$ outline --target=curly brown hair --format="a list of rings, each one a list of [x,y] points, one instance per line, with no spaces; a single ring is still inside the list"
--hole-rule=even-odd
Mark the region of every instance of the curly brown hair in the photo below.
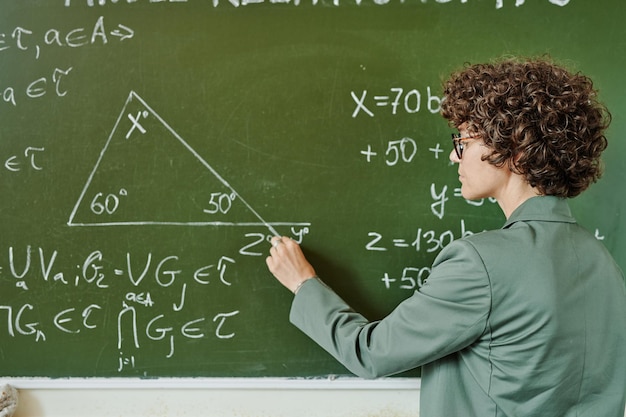
[[[605,131],[611,120],[611,115],[604,105],[599,102],[591,79],[579,73],[573,73],[545,58],[537,59],[508,59],[486,64],[466,65],[463,69],[453,74],[444,84],[444,96],[441,113],[454,127],[467,122],[468,131],[481,138],[492,152],[483,159],[496,166],[508,165],[512,171],[524,176],[530,185],[537,188],[540,194],[574,198],[602,176],[601,154],[607,146]]]

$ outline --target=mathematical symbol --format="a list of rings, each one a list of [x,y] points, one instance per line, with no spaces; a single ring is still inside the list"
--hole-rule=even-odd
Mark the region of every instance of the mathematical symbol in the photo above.
[[[388,289],[390,288],[390,284],[396,281],[396,279],[394,278],[390,278],[387,272],[386,271],[384,275],[381,279],[385,284],[386,289]]]
[[[374,115],[363,103],[365,99],[367,94],[367,90],[363,90],[360,100],[352,90],[351,95],[353,99],[354,99],[357,105],[352,115],[354,119],[358,114],[361,108],[366,114],[367,114],[371,117],[374,117]]]
[[[376,101],[376,106],[380,107],[384,107],[388,105],[389,105],[388,99],[389,101],[389,96],[374,96],[374,100]]]
[[[230,286],[231,284],[232,283],[226,281],[224,277],[225,270],[227,265],[223,262],[226,262],[235,263],[235,260],[225,256],[222,256],[218,262],[218,269],[220,272],[220,279],[223,284]]]
[[[124,41],[123,40],[132,38],[134,35],[134,31],[131,29],[123,25],[119,24],[118,25],[119,29],[116,29],[111,32],[111,35],[119,37],[120,41]]]
[[[37,343],[41,338],[41,340],[46,341],[46,337],[43,331],[42,331],[38,329],[37,328],[35,340]]]
[[[444,152],[444,150],[440,148],[440,144],[438,142],[435,148],[429,148],[429,151],[433,152],[435,155],[435,159],[438,159],[439,153]]]
[[[496,9],[499,9],[503,7],[503,0],[496,0]],[[515,6],[518,7],[522,5],[524,5],[525,0],[516,0],[515,2]],[[569,3],[569,0],[565,0],[565,4],[567,4],[568,1]],[[558,1],[562,1],[563,0],[558,0],[556,4],[558,4]],[[565,5],[564,4],[560,4],[563,5]]]
[[[399,247],[408,247],[409,245],[406,241],[405,239],[393,239],[393,242],[394,246]]]
[[[136,117],[133,117],[132,114],[128,113],[127,116],[132,123],[133,124],[129,130],[126,135],[126,139],[128,139],[134,130],[137,129],[143,134],[147,132],[139,122],[140,117],[147,118],[149,114],[147,111],[142,112],[138,112]]]
[[[122,357],[122,352],[120,352],[119,365],[118,372],[124,369],[124,367],[128,366],[130,365],[133,369],[135,366],[135,359],[134,355],[129,357]]]
[[[366,156],[367,161],[368,163],[371,162],[371,157],[377,155],[377,153],[372,151],[371,149],[371,145],[368,145],[368,146],[367,150],[362,150],[360,153]]]
[[[295,243],[301,244],[303,240],[303,237],[310,232],[310,231],[308,227],[304,227],[298,230],[294,227],[292,227],[291,230],[292,234],[299,237],[297,239],[293,239],[297,242]]]
[[[444,218],[445,211],[445,204],[448,200],[448,197],[446,195],[448,189],[447,184],[443,186],[441,193],[437,193],[435,184],[433,182],[431,185],[431,196],[435,202],[431,204],[431,212],[436,215],[440,219]]]

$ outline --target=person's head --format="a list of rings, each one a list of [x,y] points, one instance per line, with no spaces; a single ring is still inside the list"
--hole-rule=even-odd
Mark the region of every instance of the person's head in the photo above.
[[[444,96],[441,113],[455,128],[461,126],[474,137],[481,139],[488,150],[483,159],[497,167],[507,166],[511,171],[522,176],[539,194],[566,197],[575,197],[600,178],[602,171],[600,156],[607,145],[605,131],[610,122],[610,113],[598,100],[591,79],[579,73],[572,73],[546,59],[532,59],[528,60],[508,59],[488,64],[467,65],[460,71],[453,74],[444,84]]]

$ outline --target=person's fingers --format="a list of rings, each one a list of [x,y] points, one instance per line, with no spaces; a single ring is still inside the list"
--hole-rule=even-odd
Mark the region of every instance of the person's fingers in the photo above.
[[[282,243],[282,237],[278,236],[274,236],[270,241],[271,245],[275,248],[276,247],[280,244]]]

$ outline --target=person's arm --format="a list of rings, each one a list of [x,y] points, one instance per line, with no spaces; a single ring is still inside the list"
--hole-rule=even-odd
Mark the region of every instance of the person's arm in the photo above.
[[[490,288],[487,274],[480,258],[472,246],[465,242],[457,241],[445,248],[436,260],[429,278],[424,286],[401,304],[383,320],[372,322],[354,311],[338,296],[318,279],[305,280],[293,301],[290,317],[291,322],[319,344],[352,372],[360,376],[370,378],[393,374],[417,367],[462,349],[480,337],[486,326],[490,304]],[[280,264],[280,255],[273,265]],[[300,256],[294,248],[294,257]],[[294,279],[287,282],[298,282]]]

